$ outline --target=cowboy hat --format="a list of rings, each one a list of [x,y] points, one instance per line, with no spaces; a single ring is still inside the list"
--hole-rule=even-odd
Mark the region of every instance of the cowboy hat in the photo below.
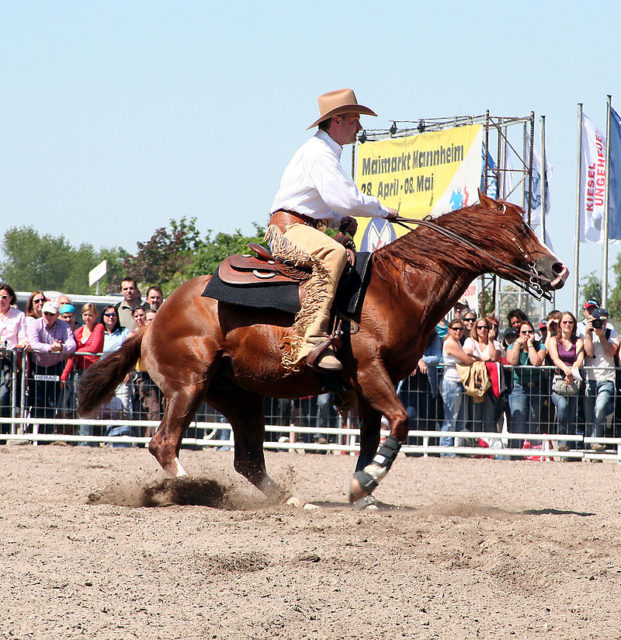
[[[352,89],[340,89],[323,94],[318,97],[318,102],[320,117],[311,124],[308,129],[315,127],[321,122],[334,116],[349,113],[357,113],[375,116],[378,115],[367,107],[359,104]]]

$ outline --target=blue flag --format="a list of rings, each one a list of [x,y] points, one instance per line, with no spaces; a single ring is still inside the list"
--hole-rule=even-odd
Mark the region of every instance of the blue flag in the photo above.
[[[610,133],[609,148],[610,157],[609,193],[608,236],[609,240],[616,239],[621,239],[621,119],[619,115],[615,110],[611,108],[610,119]]]
[[[496,164],[493,158],[489,152],[486,153],[485,142],[482,146],[482,166],[481,183],[480,188],[483,193],[492,198],[497,199],[498,195],[497,175],[496,170]],[[485,176],[486,170],[489,171],[488,176],[487,192],[485,189]],[[486,165],[486,159],[487,161],[487,168]]]

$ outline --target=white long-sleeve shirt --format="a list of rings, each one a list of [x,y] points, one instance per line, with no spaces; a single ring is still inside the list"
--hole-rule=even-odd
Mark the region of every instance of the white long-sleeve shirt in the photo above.
[[[27,343],[26,324],[26,315],[21,311],[10,306],[5,315],[0,314],[0,347],[5,347],[12,349],[18,345],[23,346]]]
[[[342,147],[323,130],[319,131],[299,148],[284,171],[278,191],[275,196],[270,211],[286,210],[309,216],[315,219],[326,220],[331,227],[338,227],[343,216],[385,217],[390,211],[381,204],[377,198],[363,194],[346,174],[340,163]]]

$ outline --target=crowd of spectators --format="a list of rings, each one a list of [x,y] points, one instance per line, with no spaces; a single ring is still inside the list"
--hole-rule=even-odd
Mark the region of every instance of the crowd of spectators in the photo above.
[[[25,314],[17,308],[15,290],[7,283],[0,283],[0,339],[2,346],[2,361],[0,371],[0,416],[10,418],[13,407],[25,405],[27,414],[35,418],[75,418],[77,384],[81,374],[104,355],[119,348],[132,333],[150,322],[164,300],[161,288],[157,286],[150,287],[144,302],[134,278],[126,277],[121,281],[120,290],[123,297],[119,304],[106,306],[100,313],[93,303],[84,303],[79,312],[67,296],[61,295],[49,300],[43,291],[35,291],[28,297]],[[138,364],[136,369],[115,391],[114,397],[99,410],[98,418],[124,420],[149,419],[160,420],[163,409],[161,393]],[[103,436],[133,435],[131,427],[114,425],[104,428]],[[95,426],[86,424],[79,427],[77,434],[83,436],[99,435]],[[36,424],[37,433],[53,433],[58,427],[52,424]],[[21,389],[22,369],[25,373],[26,387]],[[2,433],[8,433],[9,424],[1,424]],[[82,444],[97,444],[86,439]]]
[[[481,317],[464,305],[458,304],[453,310],[450,321],[442,321],[429,339],[425,354],[410,377],[400,383],[398,390],[410,418],[410,430],[464,432],[464,438],[440,437],[439,444],[446,447],[458,446],[468,442],[468,432],[502,433],[510,447],[533,446],[521,438],[511,438],[510,434],[550,434],[599,438],[616,435],[614,415],[617,408],[615,398],[620,382],[618,357],[620,338],[608,321],[608,311],[590,299],[583,306],[584,319],[579,323],[572,313],[555,310],[535,325],[521,309],[512,309],[507,315],[504,330],[495,316]],[[556,447],[561,451],[585,446],[575,439],[558,438]],[[594,441],[587,446],[593,452],[603,452],[606,443]],[[484,440],[484,445],[501,441],[497,435]]]

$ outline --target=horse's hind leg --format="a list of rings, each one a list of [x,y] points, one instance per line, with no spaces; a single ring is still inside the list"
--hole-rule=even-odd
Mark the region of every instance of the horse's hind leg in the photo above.
[[[167,404],[162,421],[156,432],[149,443],[148,447],[150,452],[158,461],[166,473],[173,478],[187,475],[179,460],[179,451],[183,434],[189,425],[195,414],[204,391],[203,385],[188,384],[177,389],[167,397]]]
[[[207,398],[208,403],[223,414],[229,421],[234,433],[235,444],[234,462],[235,470],[246,478],[269,498],[282,502],[288,496],[277,483],[270,478],[266,470],[263,446],[265,433],[264,400],[262,396],[234,386],[218,386],[214,389],[210,388]]]

